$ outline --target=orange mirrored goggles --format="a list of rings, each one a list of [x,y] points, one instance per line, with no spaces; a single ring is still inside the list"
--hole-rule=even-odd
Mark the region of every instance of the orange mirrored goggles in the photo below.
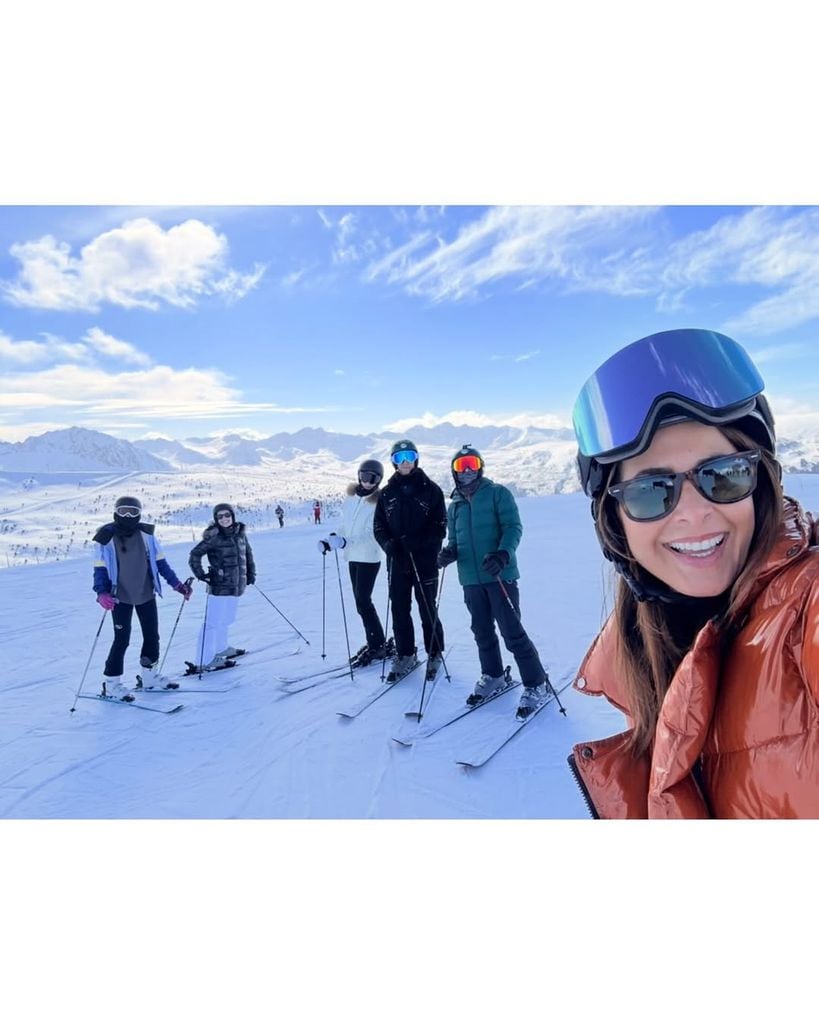
[[[466,455],[455,458],[452,464],[452,468],[455,473],[461,473],[465,471],[470,470],[477,472],[483,467],[483,461],[479,456],[473,455]]]

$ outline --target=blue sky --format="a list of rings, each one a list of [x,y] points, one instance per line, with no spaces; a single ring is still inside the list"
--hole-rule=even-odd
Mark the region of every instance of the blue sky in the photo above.
[[[816,429],[819,387],[816,363],[819,310],[819,207],[623,206],[449,206],[2,207],[0,222],[0,439],[11,440],[69,425],[85,426],[132,439],[156,432],[179,438],[238,428],[266,434],[313,425],[351,433],[449,419],[475,423],[568,424],[573,399],[587,375],[611,352],[642,335],[677,326],[700,326],[725,331],[746,346],[759,363],[778,418],[792,428]]]

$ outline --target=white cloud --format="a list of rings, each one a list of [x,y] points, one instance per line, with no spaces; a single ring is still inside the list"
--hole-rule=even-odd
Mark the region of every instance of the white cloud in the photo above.
[[[648,207],[496,207],[461,228],[455,238],[449,242],[427,231],[411,239],[407,244],[368,268],[366,276],[369,280],[382,277],[434,302],[455,301],[478,297],[486,286],[507,279],[522,279],[525,284],[553,279],[573,288],[595,287],[600,290],[640,294],[645,286],[625,283],[617,261],[607,263],[605,257],[616,245],[625,260],[638,253],[642,237],[640,230],[655,213]],[[430,250],[413,260],[406,257],[425,246]]]
[[[116,338],[108,334],[98,327],[91,327],[82,338],[92,349],[104,356],[137,365],[146,366],[151,365],[151,358],[146,354],[141,352],[130,343]]]
[[[231,386],[229,378],[218,370],[190,368],[178,370],[161,364],[133,371],[112,373],[96,367],[63,364],[42,371],[6,374],[0,382],[0,405],[6,425],[15,429],[24,423],[28,426],[44,413],[54,414],[56,408],[66,412],[66,422],[103,429],[121,426],[126,420],[131,428],[149,429],[156,420],[190,420],[243,416],[261,412],[294,413],[332,411],[323,407],[284,407],[271,402],[255,403],[245,401],[239,391]]]
[[[721,329],[742,335],[775,333],[819,318],[819,210],[760,207],[726,215],[709,227],[673,241],[670,221],[660,208],[646,207],[497,207],[462,225],[451,240],[429,230],[421,231],[367,266],[364,281],[383,281],[434,303],[477,299],[502,282],[520,290],[540,285],[572,292],[598,292],[625,297],[652,297],[661,313],[677,312],[684,308],[690,291],[733,285],[754,292],[746,309],[725,319]]]
[[[45,309],[97,311],[105,303],[131,308],[158,309],[163,302],[176,307],[191,307],[204,295],[221,294],[230,299],[240,298],[259,282],[265,268],[257,263],[252,273],[243,275],[225,267],[228,249],[227,239],[199,220],[191,219],[166,230],[148,218],[140,217],[99,235],[81,249],[78,256],[72,255],[70,246],[48,235],[36,240],[12,245],[9,252],[22,264],[16,280],[0,282],[0,291],[8,301],[16,305]]]
[[[803,343],[788,343],[750,351],[750,355],[756,365],[762,365],[768,363],[775,363],[785,360],[796,359],[809,354],[817,349],[815,345],[811,346]]]
[[[385,425],[383,429],[388,431],[401,432],[416,426],[432,428],[444,423],[477,427],[492,426],[508,426],[521,429],[532,427],[544,429],[564,429],[571,426],[570,420],[554,414],[536,414],[525,412],[513,415],[480,413],[474,410],[453,410],[442,415],[426,412],[421,416],[406,418]]]

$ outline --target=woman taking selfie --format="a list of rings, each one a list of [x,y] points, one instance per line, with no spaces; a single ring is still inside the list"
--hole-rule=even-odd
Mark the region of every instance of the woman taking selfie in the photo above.
[[[581,665],[575,687],[585,693],[605,696],[627,716],[630,729],[621,735],[577,745],[569,762],[594,816],[604,818],[811,818],[819,816],[819,552],[813,517],[782,492],[772,417],[757,369],[739,344],[716,332],[689,329],[662,332],[635,342],[610,357],[584,385],[573,411],[580,474],[601,548],[619,574],[614,610]]]

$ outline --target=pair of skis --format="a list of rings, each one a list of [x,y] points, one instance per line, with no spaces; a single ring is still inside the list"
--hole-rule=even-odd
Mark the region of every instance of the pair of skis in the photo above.
[[[456,763],[465,767],[477,768],[483,766],[504,747],[561,693],[570,686],[574,676],[574,671],[562,678],[557,688],[551,688],[547,695],[526,718],[520,720],[516,718],[508,722],[504,721],[502,730],[493,732],[490,736],[475,743],[471,750],[456,758]],[[512,690],[520,686],[520,682],[512,679],[508,666],[504,673],[508,681],[506,686],[479,704],[467,707],[444,719],[431,722],[419,728],[406,728],[397,732],[393,737],[394,741],[404,746],[409,746],[418,741],[430,737],[490,704]]]

